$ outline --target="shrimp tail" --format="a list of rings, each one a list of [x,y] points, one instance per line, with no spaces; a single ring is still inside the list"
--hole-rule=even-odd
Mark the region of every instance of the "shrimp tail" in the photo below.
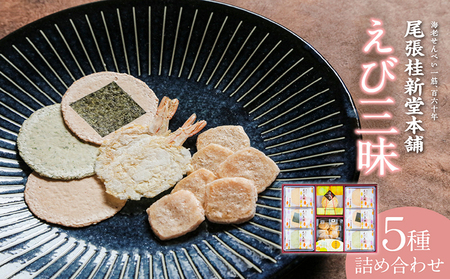
[[[178,107],[179,103],[178,99],[171,99],[165,96],[164,96],[161,101],[157,109],[156,115],[153,120],[148,129],[148,134],[162,134],[168,131],[169,120],[173,117]]]
[[[181,146],[187,139],[188,138],[196,134],[202,130],[207,124],[208,123],[204,120],[198,121],[198,122],[194,124],[194,123],[196,119],[196,115],[194,112],[187,120],[179,129],[172,133],[168,136],[167,141],[170,145]]]

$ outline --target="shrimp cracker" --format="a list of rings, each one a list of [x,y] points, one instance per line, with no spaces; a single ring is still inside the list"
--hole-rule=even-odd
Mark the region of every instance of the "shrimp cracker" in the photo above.
[[[220,177],[243,177],[254,181],[258,193],[263,192],[276,178],[280,171],[275,162],[260,151],[251,147],[249,147],[236,152],[228,157],[219,167],[216,174]]]
[[[65,126],[61,113],[61,106],[56,104],[39,109],[35,112],[23,123],[18,135],[17,142],[19,153],[22,158],[28,166],[41,175],[49,178],[69,180],[70,179],[77,179],[93,175],[95,162],[98,151],[97,147],[83,142],[73,135]]]
[[[95,168],[96,173],[105,184],[107,192],[121,199],[127,199],[138,200],[142,197],[152,198],[173,186],[188,172],[192,171],[190,151],[182,146],[185,140],[198,132],[206,125],[206,121],[200,121],[194,124],[196,117],[195,113],[178,129],[172,133],[168,130],[168,123],[178,107],[178,101],[164,97],[159,106],[154,120],[150,125],[144,126],[135,124],[120,129],[113,134],[111,138],[104,141],[100,147]]]
[[[197,149],[200,150],[206,147],[210,144],[217,144],[222,146],[228,148],[234,152],[239,150],[250,146],[250,140],[248,136],[245,132],[242,126],[224,125],[226,126],[219,126],[208,130],[200,134],[197,139]]]
[[[191,168],[190,162],[191,156],[189,150],[181,146],[175,146],[167,143],[167,137],[155,135],[154,136],[144,133],[138,134],[139,130],[134,134],[128,133],[123,135],[119,133],[109,140],[107,140],[100,146],[95,169],[97,174],[105,184],[107,192],[123,200],[129,199],[138,200],[142,197],[146,197],[151,198],[175,185]]]
[[[142,81],[130,75],[112,72],[100,72],[91,74],[76,81],[70,86],[62,98],[61,107],[63,114],[64,120],[69,128],[76,135],[83,140],[89,142],[99,145],[115,131],[122,127],[125,127],[134,123],[142,125],[151,122],[155,115],[158,104],[158,99],[153,91]]]
[[[253,181],[239,177],[228,177],[215,180],[207,185],[206,192],[205,208],[206,216],[208,220],[215,223],[228,224],[232,223],[236,224],[246,222],[254,217],[256,210],[257,192]]]
[[[217,178],[212,172],[206,169],[202,168],[193,172],[186,177],[179,181],[173,189],[172,193],[182,190],[186,190],[190,191],[195,195],[202,205],[204,205],[205,196],[206,190],[206,185],[213,181]]]
[[[53,180],[41,177],[34,172],[29,175],[24,193],[25,201],[32,212],[39,218],[51,223],[71,227],[83,227],[100,222],[113,216],[123,208],[126,202],[106,193],[104,184],[94,176],[76,180],[64,181],[66,180]]]
[[[162,240],[166,240],[182,236],[183,235],[196,229],[205,219],[204,214],[204,210],[200,202],[191,191],[181,190],[163,197],[154,203],[147,209],[148,219],[153,232]]]
[[[215,173],[222,162],[226,160],[226,158],[234,153],[233,151],[227,148],[220,145],[214,144],[209,144],[208,146],[200,150],[193,155],[191,164],[192,164],[194,170],[197,170],[203,168],[207,169],[212,172]]]

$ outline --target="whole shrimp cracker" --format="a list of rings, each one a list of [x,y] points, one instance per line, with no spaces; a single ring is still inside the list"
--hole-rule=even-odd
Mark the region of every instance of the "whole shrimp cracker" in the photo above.
[[[153,232],[162,240],[167,240],[181,236],[196,229],[204,220],[204,210],[200,202],[191,191],[181,190],[163,197],[154,203],[147,209],[148,219]]]
[[[163,98],[158,108],[155,119],[159,124],[154,124],[147,126],[134,125],[117,131],[112,138],[103,142],[99,149],[99,154],[97,158],[95,169],[98,176],[105,184],[107,193],[111,194],[123,200],[129,199],[138,200],[142,197],[153,197],[175,185],[188,172],[192,170],[190,163],[191,157],[189,150],[181,146],[187,138],[199,132],[206,125],[206,121],[200,121],[194,124],[196,117],[194,113],[181,128],[172,133],[167,129],[169,121],[177,109],[178,101]]]
[[[243,177],[254,181],[258,193],[263,192],[276,178],[280,171],[275,162],[260,151],[251,147],[249,147],[236,152],[228,157],[218,168],[217,173],[218,177]]]
[[[254,217],[256,210],[257,193],[253,182],[254,181],[239,177],[228,177],[215,180],[207,185],[206,189],[205,206],[206,217],[210,221],[215,223],[228,224],[232,223],[236,224],[246,222]]]

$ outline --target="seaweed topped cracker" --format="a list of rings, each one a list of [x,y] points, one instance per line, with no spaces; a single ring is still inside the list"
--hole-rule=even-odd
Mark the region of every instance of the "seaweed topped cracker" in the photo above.
[[[152,90],[142,81],[130,75],[111,72],[101,72],[92,74],[78,80],[71,85],[63,97],[61,105],[64,120],[69,128],[80,138],[85,141],[100,145],[113,132],[123,127],[126,127],[132,124],[148,125],[153,119],[155,115],[158,103],[158,99]]]
[[[109,84],[98,90],[70,104],[73,109],[93,128],[103,137],[126,125],[146,113],[117,83],[113,81]]]

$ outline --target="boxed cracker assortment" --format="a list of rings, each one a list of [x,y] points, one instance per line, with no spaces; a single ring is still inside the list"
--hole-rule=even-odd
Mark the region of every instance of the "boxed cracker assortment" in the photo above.
[[[287,184],[282,187],[283,212],[283,223],[282,227],[283,241],[283,253],[317,253],[376,252],[377,222],[377,186],[366,184],[341,184],[337,185],[311,184]]]

